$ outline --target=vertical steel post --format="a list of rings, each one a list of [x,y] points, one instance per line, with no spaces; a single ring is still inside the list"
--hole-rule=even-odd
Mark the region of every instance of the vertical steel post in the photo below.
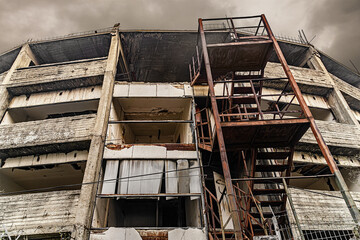
[[[221,120],[219,116],[217,102],[216,103],[215,93],[212,75],[208,53],[204,30],[202,20],[203,19],[199,18],[199,28],[205,65],[207,78],[209,89],[211,104],[213,111],[215,122],[216,131],[220,153],[221,160],[224,177],[231,213],[232,218],[234,226],[235,239],[239,240],[244,238],[242,238],[241,224],[239,214],[239,210],[237,205],[236,198],[233,187],[231,177],[225,145],[225,141],[223,135],[221,124]]]
[[[205,234],[208,238],[208,224],[206,216],[206,210],[205,199],[205,195],[203,185],[205,187],[203,175],[204,177],[203,171],[202,162],[200,161],[199,150],[197,139],[198,139],[196,128],[196,112],[194,95],[193,94],[191,103],[192,107],[192,117],[193,121],[192,126],[193,124],[192,130],[194,134],[195,148],[196,146],[197,161],[199,168],[199,172],[201,179],[201,188],[200,186],[201,192],[201,205],[202,215],[202,219],[204,226],[205,230]]]
[[[262,14],[261,16],[269,36],[273,42],[275,52],[278,57],[287,77],[288,77],[290,83],[298,101],[307,119],[309,120],[311,129],[314,135],[323,155],[324,156],[331,171],[334,174],[337,185],[345,201],[355,223],[359,224],[360,220],[360,213],[350,193],[341,173],[336,164],[331,153],[322,136],[308,107],[294,78],[292,74],[284,56],[276,39],[273,34],[271,29],[266,19],[265,15]]]

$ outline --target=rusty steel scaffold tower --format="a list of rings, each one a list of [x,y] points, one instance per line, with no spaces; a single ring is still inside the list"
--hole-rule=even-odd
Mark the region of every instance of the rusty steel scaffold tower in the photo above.
[[[199,33],[195,56],[189,66],[191,85],[202,85],[208,87],[208,98],[196,100],[197,108],[196,118],[199,147],[205,151],[218,154],[221,165],[225,188],[220,199],[205,185],[208,230],[210,239],[228,239],[230,235],[237,239],[252,239],[257,235],[269,235],[269,225],[265,219],[277,214],[286,214],[286,204],[287,198],[284,185],[289,182],[294,151],[294,147],[307,130],[311,129],[342,194],[355,223],[359,223],[360,215],[341,174],[328,148],[317,127],[313,117],[291,72],[283,54],[264,15],[245,17],[208,19],[199,19]],[[264,68],[272,55],[277,58],[285,73],[284,78],[264,78]],[[231,219],[221,219],[223,215],[215,212],[221,210],[220,204],[225,195],[229,204]],[[284,86],[281,93],[263,93],[263,87],[270,87],[275,84]],[[233,165],[240,166],[236,169],[231,169],[229,162],[229,153],[234,158],[234,151],[237,159]],[[267,184],[263,177],[273,177],[272,184]],[[233,230],[229,232],[225,227],[232,220]],[[260,206],[268,207],[272,212],[264,212]],[[237,181],[233,178],[246,178],[246,181]]]

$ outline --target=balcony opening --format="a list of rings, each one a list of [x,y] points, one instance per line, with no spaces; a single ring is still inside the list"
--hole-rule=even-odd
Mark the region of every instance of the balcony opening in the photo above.
[[[319,108],[313,107],[309,107],[310,110],[315,120],[320,120],[325,121],[336,122],[336,120],[331,110],[329,109]],[[284,115],[284,118],[294,118],[298,116],[298,113],[301,109],[300,105],[296,104],[291,104],[289,107],[286,102],[279,102],[278,104],[280,111],[287,111],[286,115]],[[273,102],[264,99],[264,100],[261,101],[262,110],[270,107],[272,103]],[[268,115],[268,117],[273,117],[270,115]],[[266,117],[267,115],[263,116]],[[295,113],[290,113],[293,112]]]
[[[118,98],[113,101],[110,117],[110,121],[107,139],[107,144],[144,144],[167,143],[193,143],[190,121],[191,117],[191,100],[179,98]]]
[[[67,164],[54,164],[36,165],[32,165],[17,167],[6,167],[6,163],[0,170],[0,192],[4,193],[23,194],[21,193],[41,192],[65,190],[73,190],[80,189],[84,173],[86,162],[82,161],[80,162],[74,162]]]
[[[201,186],[199,168],[196,160],[189,160],[182,159],[178,160],[107,160],[104,175],[104,181],[99,189],[95,213],[93,220],[93,227],[155,227],[159,228],[166,227],[201,227],[201,217],[200,200]]]
[[[29,107],[11,108],[7,111],[1,123],[1,125],[25,122],[35,121],[49,119],[65,117],[92,114],[96,113],[98,105],[98,100],[88,100],[90,101],[73,102],[54,104],[41,105]]]
[[[119,200],[113,199],[109,200],[109,213],[107,221],[107,227],[160,227],[200,227],[199,219],[194,218],[191,214],[199,211],[198,205],[192,206],[189,198],[185,197],[180,197],[176,199],[166,200],[164,196],[157,199],[143,199]]]

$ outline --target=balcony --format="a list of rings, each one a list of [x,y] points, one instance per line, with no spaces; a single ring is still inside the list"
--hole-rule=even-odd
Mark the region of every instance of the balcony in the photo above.
[[[301,89],[302,93],[314,94],[315,95],[326,96],[326,95],[333,86],[327,81],[327,78],[324,72],[316,70],[306,68],[302,68],[293,66],[290,66],[291,71],[297,83]],[[278,63],[268,62],[265,69],[265,77],[272,78],[286,77],[281,64]],[[264,86],[279,89],[283,89],[287,81],[285,80],[277,80],[279,81],[264,82]]]
[[[316,122],[319,129],[325,141],[333,154],[346,155],[351,155],[359,153],[360,147],[360,133],[358,128],[354,125],[344,124],[332,122],[325,121],[321,121],[317,120]],[[319,150],[315,139],[310,129],[304,134],[299,143],[299,149],[309,151]]]
[[[106,65],[106,58],[96,58],[94,59],[89,59],[76,61],[42,65],[19,69],[14,72],[8,85],[7,88],[11,94],[16,95],[29,94],[37,92],[52,91],[56,90],[69,89],[97,85],[101,84]]]
[[[66,191],[59,191],[36,193],[5,196],[0,196],[0,226],[4,226],[6,228],[10,235],[22,235],[45,234],[65,232],[71,232],[73,229],[74,220],[80,192],[79,190],[68,190]]]
[[[42,154],[52,152],[69,152],[73,150],[80,150],[87,149],[89,146],[90,138],[95,119],[95,114],[88,114],[84,115],[41,120],[35,121],[17,123],[5,125],[0,125],[0,157],[4,158],[36,154]]]

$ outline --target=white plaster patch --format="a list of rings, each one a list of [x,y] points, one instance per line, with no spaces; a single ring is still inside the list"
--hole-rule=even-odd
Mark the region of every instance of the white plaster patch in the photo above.
[[[114,97],[128,97],[129,95],[129,85],[127,84],[116,84],[114,88],[113,98]]]
[[[134,146],[133,154],[133,158],[142,159],[147,159],[151,158],[156,159],[166,159],[166,147],[156,146]]]
[[[142,240],[142,239],[139,233],[133,228],[115,228],[111,227],[106,231],[102,233],[92,233],[90,236],[90,240]]]
[[[133,152],[134,147],[129,147],[131,148],[124,148],[120,150],[114,150],[107,148],[105,148],[104,153],[104,159],[127,159],[132,158]]]
[[[174,150],[170,151],[167,151],[167,159],[196,159],[197,157],[197,152],[195,151],[185,151]]]
[[[157,87],[157,97],[182,97],[184,94],[184,92],[183,88],[180,89],[173,86],[169,84],[158,84]]]
[[[156,97],[156,92],[157,86],[153,84],[131,84],[129,90],[129,97]]]
[[[200,229],[191,228],[187,229],[183,229],[177,228],[179,229],[175,229],[168,232],[168,240],[206,240],[206,237],[204,231]]]

